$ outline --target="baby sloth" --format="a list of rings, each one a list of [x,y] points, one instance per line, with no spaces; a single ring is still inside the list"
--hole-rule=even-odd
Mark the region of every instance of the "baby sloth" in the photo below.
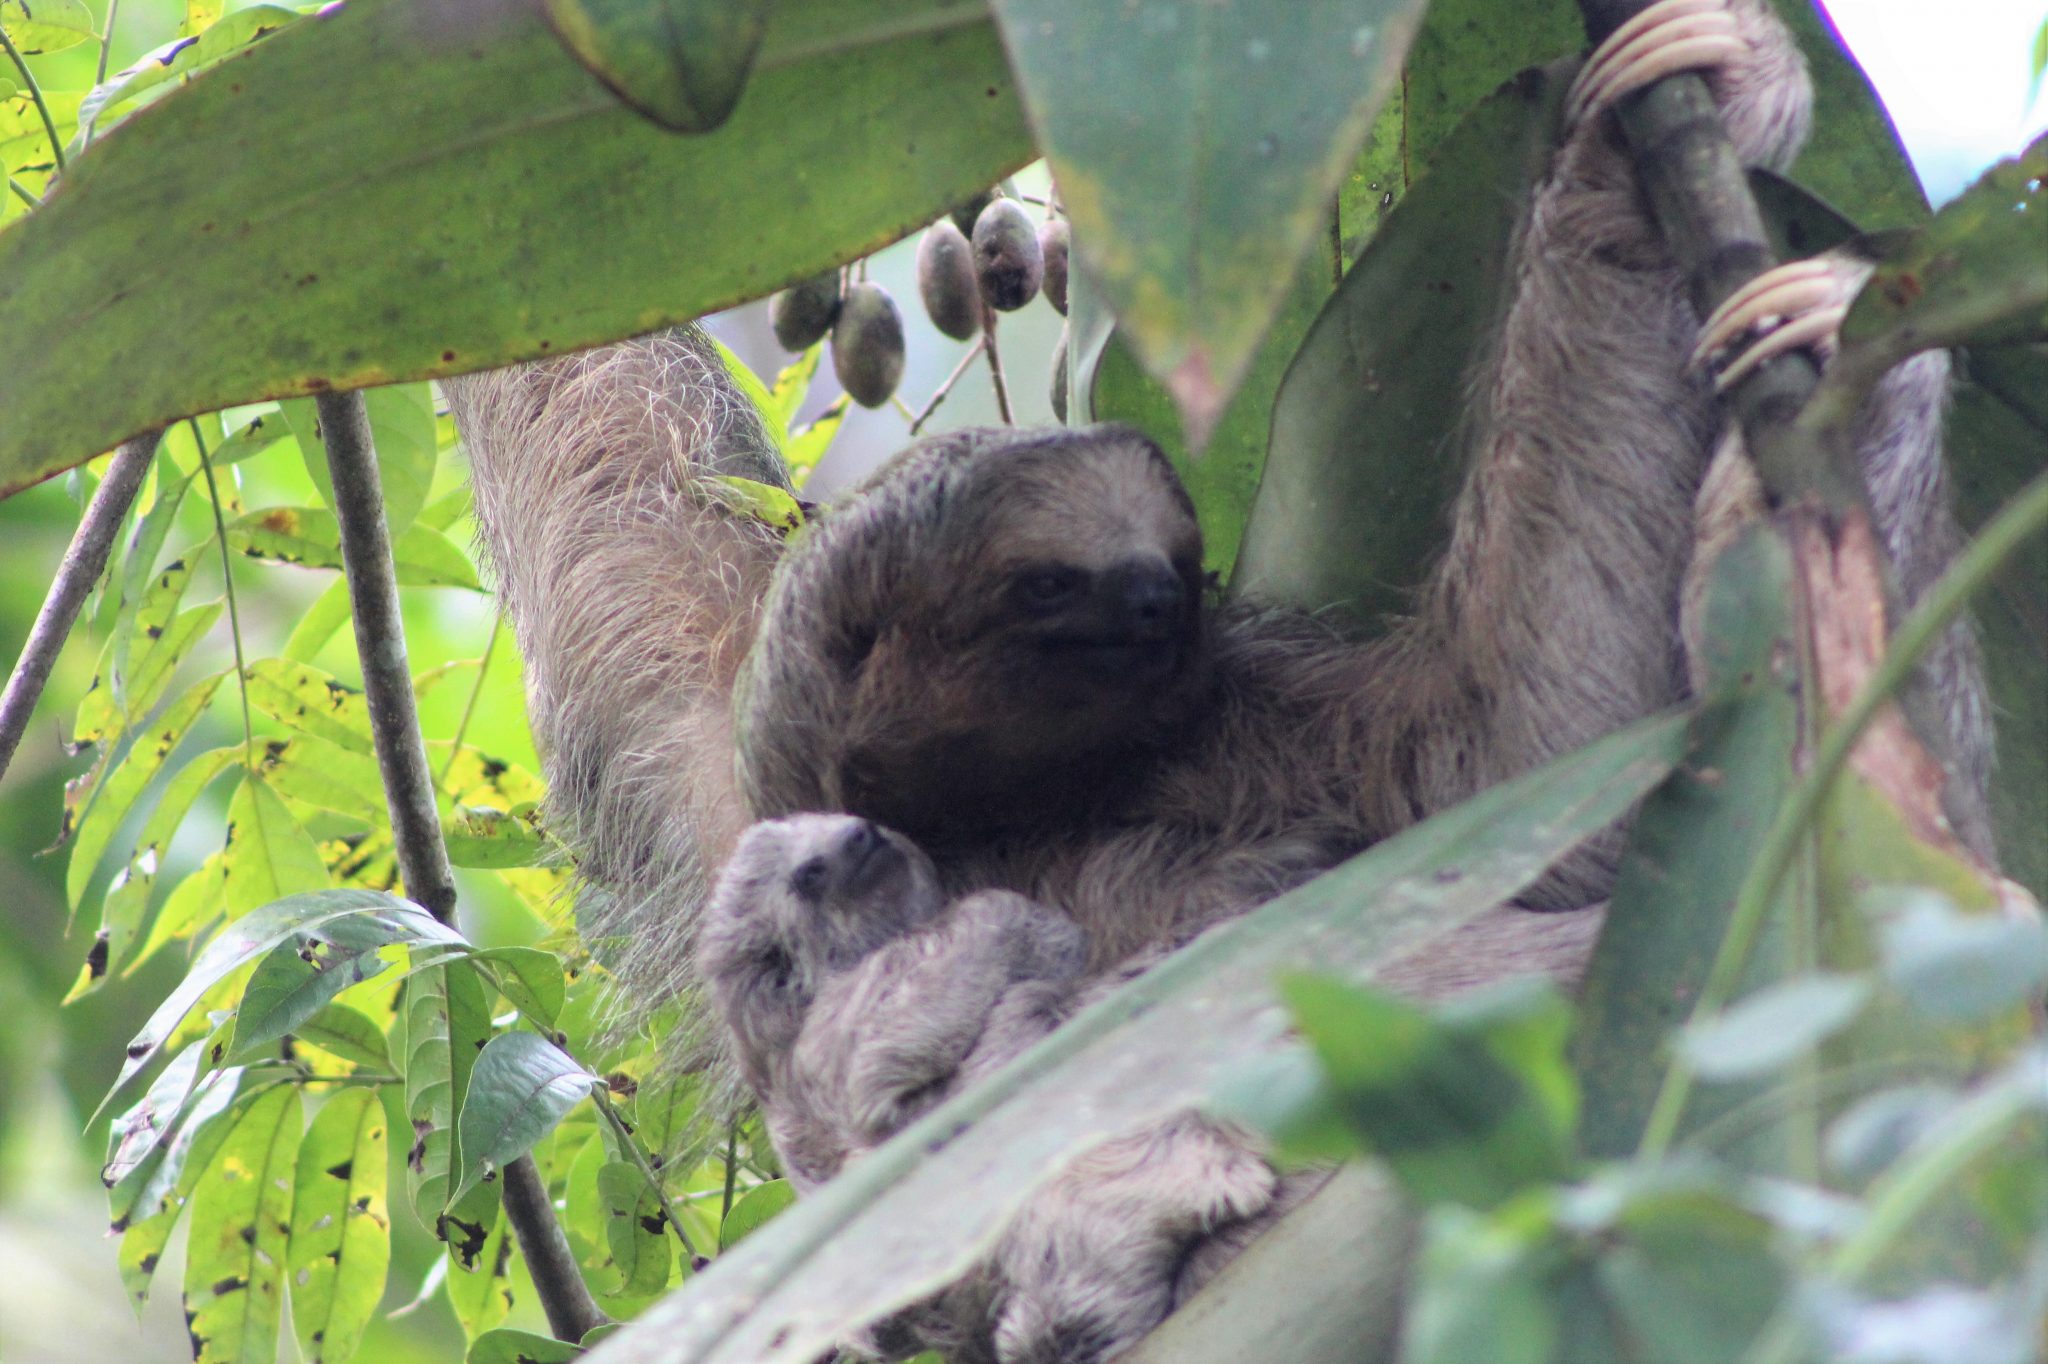
[[[1028,1048],[1117,978],[1080,992],[1088,944],[1068,917],[1011,891],[980,891],[946,902],[932,861],[905,836],[853,815],[804,814],[755,824],[741,838],[712,895],[700,944],[699,967],[789,1178],[805,1193],[936,1105]],[[1103,1144],[1033,1195],[980,1270],[964,1283],[878,1327],[862,1345],[893,1356],[941,1344],[954,1364],[1092,1364],[1143,1337],[1263,1225],[1274,1204],[1277,1179],[1237,1133],[1188,1113]]]

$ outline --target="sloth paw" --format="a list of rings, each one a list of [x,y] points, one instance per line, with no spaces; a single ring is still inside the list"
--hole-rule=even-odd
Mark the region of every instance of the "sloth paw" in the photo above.
[[[1565,121],[1569,129],[1615,105],[1620,99],[1674,72],[1731,66],[1748,56],[1748,44],[1726,0],[1659,0],[1621,26],[1596,48],[1581,69],[1566,100]]]
[[[1854,259],[1830,255],[1786,264],[1764,272],[1737,290],[1706,319],[1692,359],[1695,365],[1713,368],[1717,393],[1734,385],[1763,363],[1793,349],[1810,348],[1823,363],[1834,354],[1841,323],[1854,296],[1871,271],[1868,264]]]

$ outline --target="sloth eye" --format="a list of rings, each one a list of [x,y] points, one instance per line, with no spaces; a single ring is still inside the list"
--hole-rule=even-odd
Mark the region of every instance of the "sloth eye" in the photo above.
[[[1036,612],[1050,612],[1066,605],[1079,595],[1083,582],[1083,575],[1075,569],[1056,566],[1029,569],[1015,580],[1014,591],[1017,598],[1026,609]]]
[[[792,874],[790,880],[791,891],[802,899],[814,901],[822,897],[826,887],[827,869],[823,859],[813,858],[798,866]]]

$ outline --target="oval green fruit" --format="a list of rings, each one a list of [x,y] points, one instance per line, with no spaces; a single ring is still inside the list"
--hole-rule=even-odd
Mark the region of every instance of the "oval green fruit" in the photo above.
[[[972,237],[976,274],[983,299],[994,309],[1011,312],[1024,306],[1040,291],[1044,262],[1033,222],[1020,204],[1005,197],[990,203],[977,220]]]
[[[802,281],[775,295],[770,304],[770,322],[778,343],[786,350],[802,352],[823,339],[832,329],[841,309],[840,270],[834,268]]]
[[[872,409],[886,404],[900,382],[906,360],[902,316],[892,296],[879,285],[864,281],[848,288],[831,334],[834,371],[846,392],[857,402]]]
[[[916,275],[920,297],[931,322],[943,334],[955,340],[970,340],[980,327],[981,300],[976,278],[972,248],[964,234],[949,220],[940,220],[925,232],[917,250]]]
[[[1043,259],[1042,290],[1049,303],[1063,318],[1068,312],[1070,227],[1065,220],[1056,218],[1044,222],[1037,228],[1037,237]]]

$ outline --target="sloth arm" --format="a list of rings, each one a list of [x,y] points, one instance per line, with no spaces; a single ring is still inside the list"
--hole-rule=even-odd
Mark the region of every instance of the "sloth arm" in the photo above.
[[[763,525],[722,510],[704,493],[710,475],[729,474],[788,487],[775,446],[702,331],[688,326],[574,356],[443,381],[471,461],[482,543],[525,660],[528,713],[548,770],[550,818],[577,853],[586,886],[578,912],[588,938],[631,937],[635,950],[617,955],[617,967],[640,998],[658,999],[681,983],[705,889],[748,819],[733,776],[730,696],[736,671],[750,644],[781,541]]]

